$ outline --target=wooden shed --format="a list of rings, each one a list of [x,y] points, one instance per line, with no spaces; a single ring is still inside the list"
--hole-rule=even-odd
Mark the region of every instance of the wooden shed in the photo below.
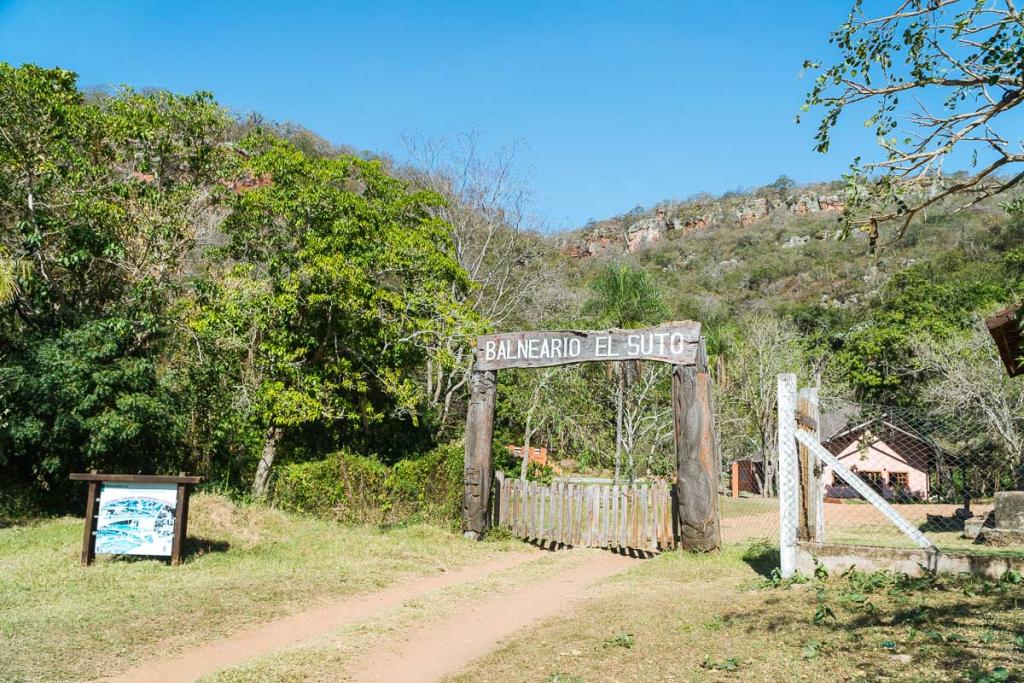
[[[764,477],[763,457],[760,452],[751,457],[735,460],[730,465],[730,486],[732,498],[739,497],[741,493],[748,493],[758,495],[762,494],[762,484]]]
[[[529,460],[541,466],[548,465],[548,451],[546,447],[529,447]],[[522,459],[523,455],[523,446],[519,445],[507,445],[506,448],[515,458]]]
[[[1022,338],[1022,303],[1000,311],[986,320],[987,327],[997,346],[1001,358],[1010,377],[1024,373],[1024,364],[1021,363],[1021,359],[1024,354],[1024,338]]]

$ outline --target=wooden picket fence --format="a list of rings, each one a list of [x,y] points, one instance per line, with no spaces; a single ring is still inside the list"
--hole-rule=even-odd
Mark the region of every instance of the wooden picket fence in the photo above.
[[[503,477],[499,471],[496,484],[498,494],[494,512],[497,525],[526,540],[573,546],[632,549],[654,552],[675,546],[671,488],[667,481],[630,485],[553,483],[549,485]]]

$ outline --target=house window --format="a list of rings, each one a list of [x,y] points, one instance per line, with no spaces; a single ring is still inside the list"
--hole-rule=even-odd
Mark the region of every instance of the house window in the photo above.
[[[860,471],[856,473],[871,487],[871,488],[880,493],[883,491],[884,480],[881,472],[875,471]]]
[[[889,485],[894,489],[905,490],[909,490],[909,472],[891,472],[889,475]]]

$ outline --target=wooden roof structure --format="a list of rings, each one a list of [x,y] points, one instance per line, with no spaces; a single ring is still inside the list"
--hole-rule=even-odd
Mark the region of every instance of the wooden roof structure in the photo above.
[[[986,319],[986,325],[997,346],[1001,358],[1010,376],[1024,374],[1024,365],[1020,360],[1024,354],[1024,337],[1022,333],[1021,309],[1024,304],[1019,304],[1007,308]]]

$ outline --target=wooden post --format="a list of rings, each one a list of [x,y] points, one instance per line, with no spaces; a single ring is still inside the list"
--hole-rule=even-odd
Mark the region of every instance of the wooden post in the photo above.
[[[704,551],[719,549],[721,538],[717,498],[721,466],[714,436],[714,419],[711,395],[711,379],[708,373],[702,344],[697,366],[675,365],[672,379],[672,394],[674,429],[677,463],[678,512],[681,548]]]
[[[471,396],[467,416],[465,444],[463,514],[462,527],[465,536],[477,540],[481,538],[487,527],[492,473],[492,447],[496,386],[496,372],[473,370],[470,379]]]
[[[492,523],[500,527],[504,525],[505,516],[504,509],[506,502],[506,498],[504,490],[504,484],[505,480],[503,472],[496,472],[494,476],[495,480],[495,484],[494,489],[496,498],[493,505],[494,513]]]
[[[96,519],[98,512],[99,487],[100,481],[89,481],[88,483],[83,542],[81,557],[81,565],[86,566],[90,565],[95,557],[95,540]],[[97,474],[97,470],[91,470],[91,474]]]
[[[798,449],[798,459],[800,471],[800,495],[798,536],[800,540],[823,542],[824,536],[823,489],[821,479],[821,466],[817,459],[806,446],[799,444]],[[816,440],[820,440],[820,409],[817,388],[805,388],[799,390],[797,404],[797,423],[799,431],[810,433]]]
[[[184,544],[186,539],[189,493],[187,484],[180,481],[177,485],[174,531],[172,539],[171,556],[170,561],[172,566],[179,565],[184,552]],[[185,472],[180,472],[179,476],[185,477]]]
[[[739,462],[734,460],[731,464],[731,498],[739,498],[740,488]]]

